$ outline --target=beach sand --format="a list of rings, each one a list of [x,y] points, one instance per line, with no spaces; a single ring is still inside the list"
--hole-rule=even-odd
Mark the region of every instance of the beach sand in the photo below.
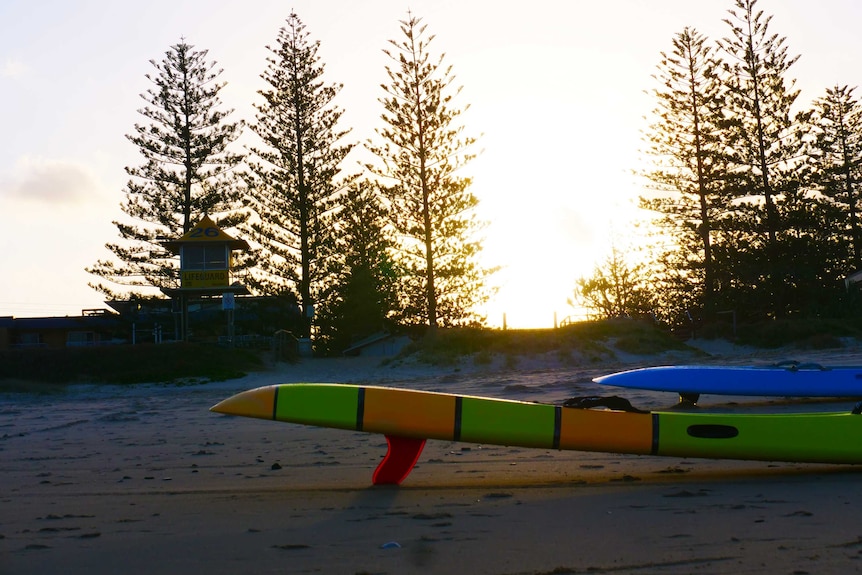
[[[862,467],[826,465],[702,460],[529,449],[429,441],[415,470],[400,487],[372,487],[371,474],[386,450],[382,436],[217,415],[207,408],[236,392],[268,384],[299,381],[364,383],[540,401],[556,401],[575,395],[610,394],[590,378],[625,368],[672,363],[720,363],[762,365],[786,358],[829,365],[862,365],[860,347],[822,352],[757,351],[701,341],[705,353],[642,357],[620,356],[599,364],[579,365],[573,358],[545,357],[439,367],[410,363],[383,364],[372,358],[309,360],[230,381],[194,385],[74,386],[65,391],[42,394],[0,394],[0,574],[133,574],[244,573],[404,574],[727,573],[848,573],[862,570]],[[838,411],[852,408],[852,402],[791,402],[778,399],[704,397],[705,408]],[[622,390],[638,407],[656,409],[674,404],[673,394]]]

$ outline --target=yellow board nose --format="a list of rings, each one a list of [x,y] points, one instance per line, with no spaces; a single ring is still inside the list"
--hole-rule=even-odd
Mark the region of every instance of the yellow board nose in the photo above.
[[[274,419],[276,394],[276,386],[268,386],[245,391],[230,397],[210,408],[211,411],[223,414],[268,419]]]

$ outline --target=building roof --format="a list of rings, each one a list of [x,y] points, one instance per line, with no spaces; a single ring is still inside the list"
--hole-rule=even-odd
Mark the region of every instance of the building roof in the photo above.
[[[185,244],[198,243],[225,243],[233,250],[246,250],[250,249],[249,244],[244,240],[234,238],[219,228],[208,215],[204,215],[200,221],[179,239],[173,240],[163,241],[162,245],[167,249],[173,253],[179,253],[180,247]]]
[[[38,330],[61,329],[85,329],[90,328],[103,327],[116,324],[120,317],[116,315],[101,315],[99,316],[76,316],[54,317],[30,317],[22,318],[6,317],[0,318],[0,327],[18,330]]]

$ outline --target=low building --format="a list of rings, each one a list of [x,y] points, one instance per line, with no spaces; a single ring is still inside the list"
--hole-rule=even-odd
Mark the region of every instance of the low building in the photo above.
[[[0,350],[28,348],[58,348],[126,344],[164,343],[181,340],[180,325],[180,310],[175,300],[164,298],[150,298],[109,301],[105,303],[112,309],[84,310],[80,316],[50,317],[26,317],[0,316]],[[231,341],[233,345],[262,347],[280,330],[297,333],[303,323],[299,307],[292,299],[281,297],[247,297],[237,297],[234,313],[235,332]],[[207,298],[190,302],[188,313],[192,327],[189,340],[194,342],[221,343],[229,332],[221,298]]]
[[[81,316],[16,318],[11,316],[0,317],[0,349],[32,348],[36,347],[49,348],[78,347],[126,343],[123,334],[123,323],[118,315],[112,314],[106,310],[85,310]]]

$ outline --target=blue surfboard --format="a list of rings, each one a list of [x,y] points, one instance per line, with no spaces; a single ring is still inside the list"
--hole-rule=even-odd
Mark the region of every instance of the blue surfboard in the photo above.
[[[681,400],[696,402],[699,394],[755,396],[808,397],[862,397],[862,367],[825,367],[813,364],[792,363],[767,366],[711,366],[699,365],[665,366],[636,369],[606,375],[592,380],[600,384],[619,387],[679,393]]]

